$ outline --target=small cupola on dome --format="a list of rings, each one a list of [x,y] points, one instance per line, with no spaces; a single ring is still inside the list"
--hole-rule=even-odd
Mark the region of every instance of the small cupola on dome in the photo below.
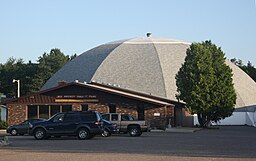
[[[146,35],[148,38],[151,37],[152,37],[152,33],[148,32]]]

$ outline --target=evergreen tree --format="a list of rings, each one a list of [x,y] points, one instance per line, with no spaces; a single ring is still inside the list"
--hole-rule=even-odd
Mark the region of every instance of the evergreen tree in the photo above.
[[[56,72],[62,67],[71,59],[69,56],[65,56],[64,53],[61,52],[60,49],[54,48],[56,49],[52,49],[48,55],[48,53],[44,53],[43,55],[39,57],[38,62],[39,62],[38,67],[37,73],[34,79],[33,78],[33,83],[35,87],[34,89],[35,91],[39,90],[48,79]]]
[[[17,85],[16,85],[11,81],[14,79],[20,80],[20,86],[21,96],[29,94],[29,93],[38,91],[47,80],[65,64],[69,61],[70,61],[76,57],[76,54],[69,56],[70,55],[65,56],[59,49],[52,49],[48,55],[48,53],[44,53],[43,55],[39,57],[38,62],[39,63],[32,63],[30,60],[28,63],[24,63],[23,59],[21,59],[9,58],[5,64],[0,64],[0,92],[4,94],[9,98],[12,98],[17,96]]]
[[[245,72],[256,82],[256,69],[253,64],[249,61],[248,61],[247,65],[244,65],[242,61],[243,60],[238,59],[238,61],[236,58],[232,58],[234,59],[230,59],[232,60],[230,61],[236,65]]]
[[[225,63],[225,56],[221,49],[209,41],[207,41],[200,43],[192,43],[190,47],[187,51],[185,61],[179,71],[176,75],[176,80],[177,90],[179,94],[177,98],[185,102],[187,107],[192,114],[197,114],[199,123],[201,127],[205,127],[212,121],[216,122],[232,115],[233,109],[236,102],[236,96],[232,79],[232,71]]]

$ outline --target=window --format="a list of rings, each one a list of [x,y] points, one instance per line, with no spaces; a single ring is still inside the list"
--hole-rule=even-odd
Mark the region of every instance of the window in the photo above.
[[[60,112],[60,106],[56,105],[52,105],[51,108],[51,114],[50,112],[51,116],[52,116],[57,113]]]
[[[102,119],[102,118],[100,114],[101,113],[95,112],[96,117],[98,122],[103,120]]]
[[[103,117],[102,118],[108,121],[110,120],[110,118],[109,114],[105,114],[101,116]]]
[[[116,105],[114,104],[109,104],[109,113],[116,113]]]
[[[62,112],[65,112],[72,111],[72,105],[63,105],[62,108]]]
[[[98,120],[96,117],[95,113],[81,113],[80,116],[81,116],[81,120],[84,121],[94,121]]]
[[[29,123],[28,120],[25,121],[20,124],[24,125],[27,125]]]
[[[134,119],[132,116],[128,115],[121,115],[121,120],[124,121],[133,121]]]
[[[111,120],[114,121],[118,121],[118,114],[112,114],[111,116]]]
[[[58,114],[53,118],[53,122],[63,122],[64,114],[62,113],[63,114]]]
[[[40,107],[39,105],[39,118],[43,118],[48,119],[49,117],[49,106],[45,105],[41,105]]]
[[[37,118],[37,106],[35,105],[29,105],[28,108],[28,118]]]
[[[88,104],[84,104],[86,105],[82,105],[82,111],[88,111]]]
[[[75,122],[79,121],[79,118],[77,114],[70,114],[68,112],[65,116],[64,121],[67,122]]]

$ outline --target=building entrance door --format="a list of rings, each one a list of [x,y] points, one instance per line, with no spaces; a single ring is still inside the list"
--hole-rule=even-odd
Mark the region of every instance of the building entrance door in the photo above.
[[[178,107],[175,107],[174,112],[175,110],[175,126],[182,126],[183,117],[182,114],[182,108]]]
[[[116,105],[111,103],[110,105],[109,103],[109,113],[116,113]]]
[[[137,106],[138,120],[145,120],[145,109],[143,105],[139,105]]]

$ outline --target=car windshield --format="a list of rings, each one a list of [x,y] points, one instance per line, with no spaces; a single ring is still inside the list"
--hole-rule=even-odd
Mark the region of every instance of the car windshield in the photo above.
[[[28,124],[28,120],[25,121],[20,124]]]
[[[56,115],[54,115],[56,116],[52,118],[52,121],[55,122],[63,122],[64,118],[65,113],[64,115],[64,113],[60,113]]]
[[[101,121],[102,119],[101,115],[97,112],[96,113],[97,121]]]
[[[47,120],[51,120],[59,113],[57,113],[53,115]]]

